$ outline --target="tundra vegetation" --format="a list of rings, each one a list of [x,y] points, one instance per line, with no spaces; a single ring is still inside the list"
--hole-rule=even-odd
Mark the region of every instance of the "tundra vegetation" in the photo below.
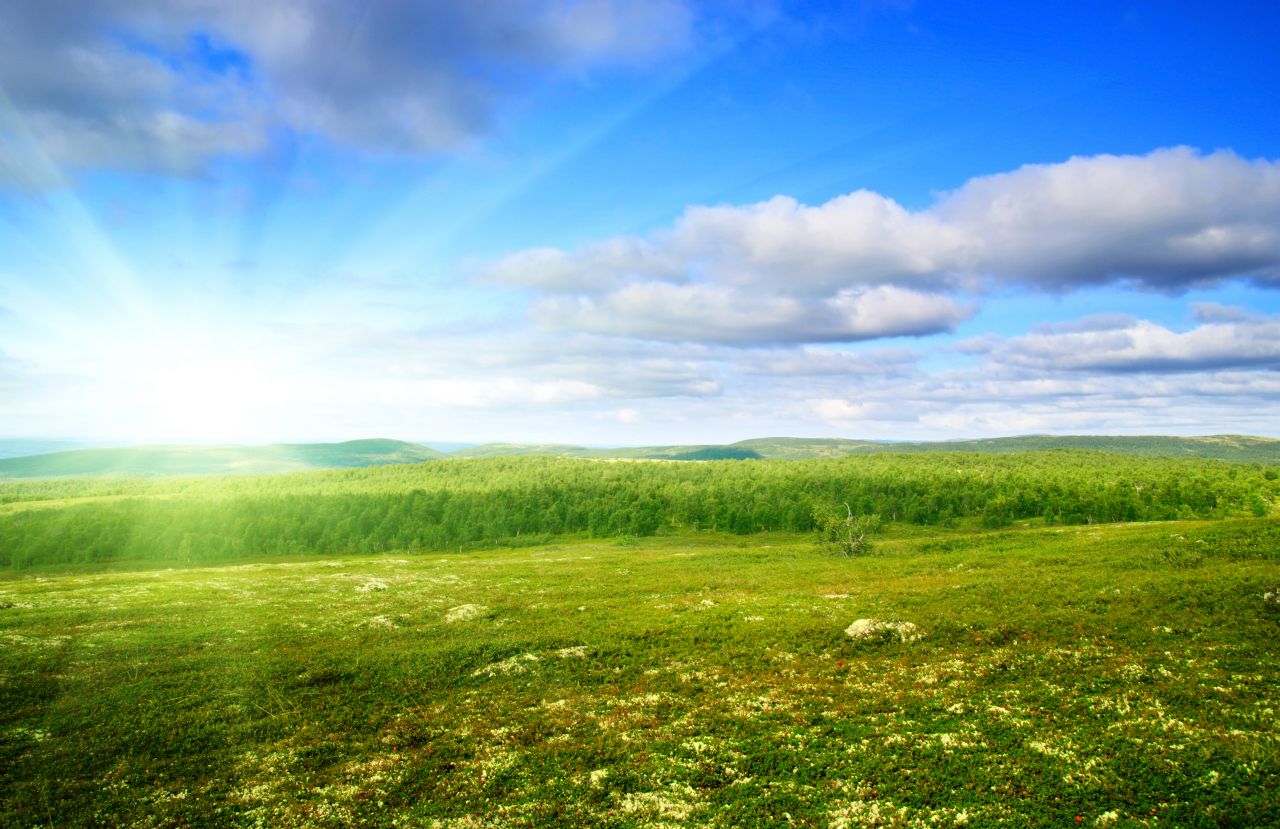
[[[885,454],[822,461],[623,462],[549,457],[475,459],[258,478],[50,479],[0,485],[0,826],[1280,826],[1280,493],[1275,467],[1087,452]],[[873,547],[836,555],[854,522],[880,516]]]

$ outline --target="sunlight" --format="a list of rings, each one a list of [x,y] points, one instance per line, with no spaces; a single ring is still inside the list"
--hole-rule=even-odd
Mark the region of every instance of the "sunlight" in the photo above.
[[[132,431],[150,435],[155,442],[230,442],[249,439],[262,432],[263,421],[280,412],[290,394],[290,382],[283,371],[263,353],[254,354],[253,340],[241,333],[228,329],[213,337],[208,332],[180,337],[173,334],[139,336],[108,349],[102,360],[101,382],[91,391],[94,403],[108,418],[127,421]]]
[[[1280,826],[1280,560],[1280,49],[1280,4],[1091,4],[648,0],[0,2],[0,808],[1,826],[827,826]]]
[[[185,356],[181,360],[163,359],[137,373],[132,393],[146,430],[153,434],[172,434],[174,439],[230,439],[251,431],[261,412],[277,399],[270,379],[260,367],[247,361]]]

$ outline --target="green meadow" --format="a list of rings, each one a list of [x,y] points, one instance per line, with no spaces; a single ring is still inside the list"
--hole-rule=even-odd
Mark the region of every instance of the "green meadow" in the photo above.
[[[1276,499],[1273,468],[1212,462],[1123,461],[1119,489],[1092,455],[998,460],[944,456],[867,465],[643,464],[558,460],[466,461],[276,478],[34,482],[5,488],[0,531],[27,543],[0,580],[0,826],[281,827],[1087,826],[1280,826],[1280,522],[1267,515]],[[866,555],[840,556],[819,544],[797,511],[783,529],[673,522],[695,503],[720,503],[755,479],[761,492],[804,492],[797,502],[870,499],[890,508],[945,472],[970,480],[967,502],[939,482],[932,509],[885,519]],[[396,547],[397,492],[414,492],[411,514],[431,517],[435,495],[447,489],[450,503],[506,505],[476,522],[520,524],[502,540],[403,531],[410,544]],[[392,539],[384,549],[355,550],[342,532],[307,549],[307,513],[340,523],[338,507],[371,501],[370,537]],[[1019,464],[1025,488],[1056,495],[1063,510],[1032,509],[992,482],[993,464]],[[591,524],[595,509],[616,517],[625,487],[637,488],[636,510],[663,509],[657,522]],[[585,524],[546,530],[542,492],[577,501]],[[156,554],[154,512],[180,528],[188,553]],[[1143,522],[1101,523],[1087,509],[1148,503]],[[1199,500],[1178,505],[1150,495],[1183,479],[1201,481]],[[283,517],[264,538],[286,536],[291,545],[254,544],[273,505]],[[50,538],[99,544],[92,558],[58,551]],[[240,545],[206,544],[219,515]],[[860,639],[845,632],[868,618],[893,623]],[[616,474],[623,490],[571,484]],[[836,492],[810,483],[841,480]]]

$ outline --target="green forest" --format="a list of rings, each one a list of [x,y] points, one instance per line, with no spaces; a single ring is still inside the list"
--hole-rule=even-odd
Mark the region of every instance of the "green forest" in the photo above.
[[[150,479],[46,479],[0,485],[0,565],[11,568],[124,561],[200,563],[313,553],[374,553],[392,550],[423,551],[534,543],[565,535],[612,537],[707,531],[740,534],[813,531],[815,512],[845,504],[857,515],[874,515],[887,524],[999,528],[1018,522],[1065,525],[1269,515],[1280,493],[1280,472],[1274,466],[1195,459],[1152,458],[1082,450],[1005,453],[883,454],[808,461],[617,461],[551,457],[476,458],[283,475]]]

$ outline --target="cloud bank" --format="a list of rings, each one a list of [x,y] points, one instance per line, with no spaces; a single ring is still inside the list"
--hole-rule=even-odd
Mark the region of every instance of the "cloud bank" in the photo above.
[[[1150,321],[1115,315],[1086,318],[1065,324],[1042,324],[1026,335],[1005,340],[985,340],[967,343],[970,352],[984,352],[1001,364],[1045,371],[1084,371],[1128,373],[1143,372],[1163,373],[1209,371],[1258,367],[1280,371],[1280,317],[1255,315],[1242,309],[1210,304],[1196,308],[1202,323],[1182,333]]]
[[[691,341],[743,346],[786,343],[848,342],[898,336],[918,336],[951,330],[972,311],[948,297],[887,285],[861,290],[843,290],[830,297],[806,298],[777,293],[756,294],[714,285],[677,285],[651,282],[626,285],[598,298],[587,296],[550,298],[534,307],[534,320],[550,327],[660,341]]]
[[[526,288],[533,293],[532,318],[547,327],[649,339],[746,345],[833,342],[950,331],[973,310],[957,297],[1005,286],[1060,292],[1117,281],[1159,291],[1179,291],[1239,276],[1267,286],[1280,286],[1280,162],[1245,159],[1227,150],[1208,154],[1177,147],[1140,156],[1077,157],[1058,164],[1024,166],[1012,172],[972,179],[923,210],[913,211],[880,194],[861,190],[812,207],[782,196],[749,206],[689,207],[672,226],[645,237],[621,236],[573,251],[545,248],[517,252],[495,262],[483,275],[487,281]]]

